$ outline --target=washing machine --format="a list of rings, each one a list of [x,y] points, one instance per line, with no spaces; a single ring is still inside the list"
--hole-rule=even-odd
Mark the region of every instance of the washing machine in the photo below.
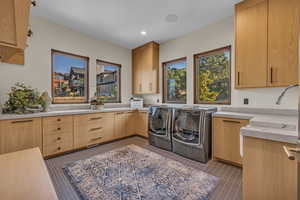
[[[149,138],[149,143],[154,146],[165,150],[172,151],[172,139],[171,132],[172,120],[174,112],[174,109],[170,107],[166,106],[151,106],[149,110],[149,128],[148,132]]]
[[[212,114],[217,111],[217,107],[187,107],[185,108],[178,108],[174,110],[172,128],[171,127],[172,143],[172,148],[173,152],[188,158],[205,163],[211,158],[212,130]]]

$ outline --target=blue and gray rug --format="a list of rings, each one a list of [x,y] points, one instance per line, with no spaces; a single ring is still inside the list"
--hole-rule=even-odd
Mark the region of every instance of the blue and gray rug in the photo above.
[[[64,171],[75,189],[83,200],[207,200],[209,195],[214,189],[218,182],[218,178],[198,170],[187,167],[180,163],[164,157],[135,145],[130,145],[125,147],[101,154],[92,157],[87,159],[77,161],[69,164],[64,167]]]

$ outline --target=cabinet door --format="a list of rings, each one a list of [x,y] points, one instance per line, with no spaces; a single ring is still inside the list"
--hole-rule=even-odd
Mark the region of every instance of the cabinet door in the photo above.
[[[248,120],[242,120],[222,118],[214,118],[213,121],[213,157],[219,159],[226,161],[227,161],[240,165],[242,165],[242,159],[240,153],[240,128],[248,124]]]
[[[133,59],[132,57],[133,63],[133,81],[133,93],[136,94],[141,94],[142,92],[142,66],[141,68],[142,62],[142,55],[143,55],[141,50],[137,49],[135,50],[133,50]]]
[[[135,112],[131,111],[130,111],[125,114],[126,116],[126,136],[130,136],[134,134],[135,134],[135,130],[136,118]]]
[[[269,46],[268,55],[269,61],[268,86],[286,86],[298,83],[298,52],[299,30],[300,23],[299,18],[299,9],[300,5],[299,0],[269,0],[269,15],[268,38]]]
[[[0,152],[1,154],[6,153],[13,152],[30,148],[39,147],[42,153],[42,134],[41,119],[39,118],[35,118],[33,119],[8,120],[7,120],[0,122]]]
[[[268,24],[268,0],[253,0],[251,1],[245,1],[236,5],[235,32],[236,57],[235,86],[237,88],[251,88],[266,87],[267,81],[267,58],[268,46],[267,42]]]
[[[111,141],[115,139],[116,139],[115,134],[115,118],[114,113],[106,113],[108,114],[104,115],[102,122],[103,126],[103,130],[104,140],[107,141]]]
[[[122,138],[127,136],[126,124],[128,116],[127,118],[127,115],[123,112],[118,112],[117,114],[116,112],[115,119],[115,137],[118,138]]]
[[[15,5],[13,0],[1,0],[0,13],[0,20],[1,18],[0,25],[0,42],[3,43],[15,46],[17,45],[16,30],[15,8]]]
[[[297,164],[297,160],[289,160],[283,148],[284,144],[286,146],[295,148],[296,145],[287,144],[279,142],[248,137],[244,137],[243,162],[243,200],[297,200],[298,187],[297,181],[298,175]]]
[[[137,117],[137,123],[138,121],[136,128],[137,129],[136,132],[138,134],[145,137],[148,137],[148,113],[146,112],[138,112]]]

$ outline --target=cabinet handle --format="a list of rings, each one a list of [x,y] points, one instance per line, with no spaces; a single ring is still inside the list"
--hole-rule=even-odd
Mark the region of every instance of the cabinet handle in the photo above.
[[[88,119],[92,121],[93,120],[99,120],[103,118],[101,117],[94,117],[96,118],[92,118]]]
[[[102,137],[96,137],[98,138],[94,138],[89,141],[94,141],[104,138]]]
[[[228,120],[223,120],[223,122],[232,123],[236,123],[240,124],[241,122],[240,121]]]
[[[103,127],[99,127],[97,128],[93,128],[89,130],[90,132],[98,130],[101,130],[102,128]]]
[[[61,140],[61,137],[58,137],[57,139],[58,141]]]
[[[10,123],[14,124],[21,123],[26,123],[33,122],[33,120],[24,120],[20,121],[13,121]]]
[[[37,4],[35,0],[33,1],[31,1],[32,6],[35,7],[37,6]]]
[[[273,77],[273,67],[271,65],[270,70],[270,83],[272,84],[274,82]]]
[[[60,126],[58,129],[57,127],[57,131],[60,131],[61,130]]]
[[[29,28],[27,35],[27,37],[32,37],[33,35],[33,31],[30,29]]]
[[[57,150],[60,151],[61,149],[61,147],[58,147]]]
[[[59,122],[62,120],[59,118],[56,120]]]
[[[299,149],[295,148],[291,148],[284,146],[283,147],[283,148],[288,157],[289,160],[295,160],[295,155],[292,155],[294,154],[290,152],[292,152],[299,153],[300,151]]]
[[[238,78],[237,76],[238,81],[238,85],[240,85],[240,72],[238,72]]]

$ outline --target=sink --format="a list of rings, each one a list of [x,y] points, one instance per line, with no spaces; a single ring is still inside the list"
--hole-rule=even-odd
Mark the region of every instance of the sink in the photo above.
[[[290,131],[296,131],[297,129],[297,121],[289,120],[291,121],[287,120],[269,119],[264,120],[262,119],[253,119],[255,120],[250,120],[250,126],[255,127],[277,129],[285,130]]]

